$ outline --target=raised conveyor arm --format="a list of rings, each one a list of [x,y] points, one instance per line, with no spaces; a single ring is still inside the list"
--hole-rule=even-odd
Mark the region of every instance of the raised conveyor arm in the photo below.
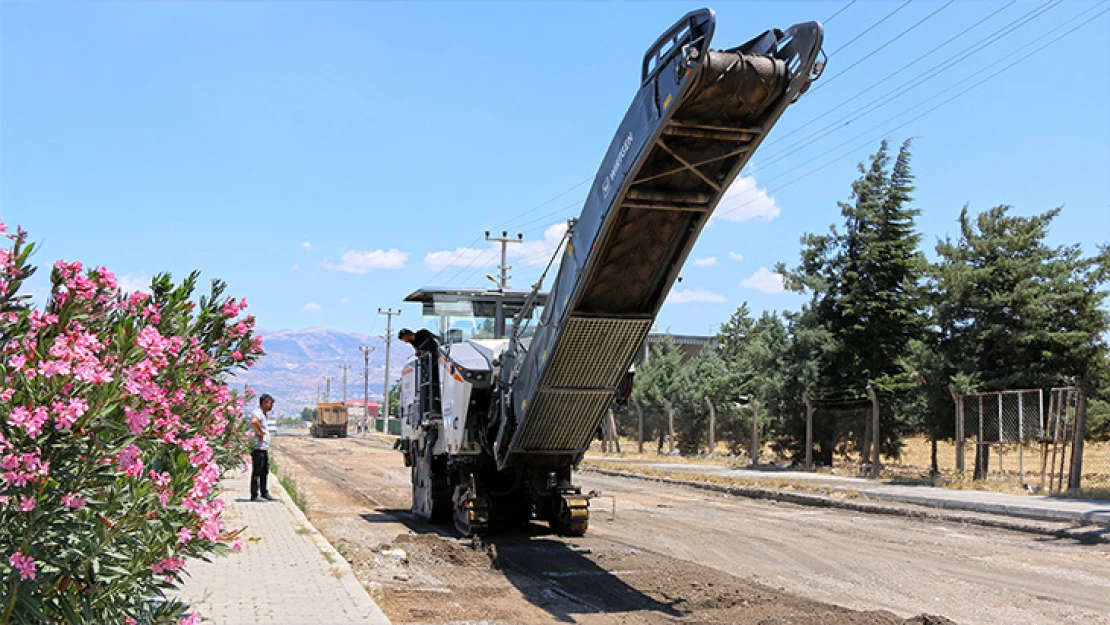
[[[641,87],[611,144],[575,226],[541,319],[527,352],[510,351],[503,360],[500,426],[494,450],[499,466],[561,467],[576,461],[585,450],[697,238],[724,193],[789,104],[796,100],[820,73],[821,24],[812,22],[796,25],[784,31],[771,30],[735,49],[719,51],[709,49],[716,19],[710,9],[688,13],[649,49],[643,61]]]

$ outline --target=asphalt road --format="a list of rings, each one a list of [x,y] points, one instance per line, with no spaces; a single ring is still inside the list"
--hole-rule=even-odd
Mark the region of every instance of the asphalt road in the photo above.
[[[450,528],[431,528],[408,516],[408,471],[381,440],[281,437],[276,447],[278,460],[294,468],[310,497],[310,519],[343,550],[394,622],[494,621],[540,623],[552,622],[891,623],[920,614],[939,614],[961,623],[1110,623],[1110,545],[1077,542],[1003,530],[744,499],[690,488],[586,473],[577,476],[581,486],[613,497],[593,500],[590,532],[583,539],[559,539],[538,522],[522,534],[494,538],[479,547],[454,537]]]

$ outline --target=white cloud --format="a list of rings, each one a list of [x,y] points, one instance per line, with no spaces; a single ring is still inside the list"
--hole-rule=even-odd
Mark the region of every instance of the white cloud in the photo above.
[[[348,273],[365,274],[373,270],[392,269],[403,269],[408,258],[409,254],[393,248],[387,251],[379,249],[362,251],[358,250],[348,250],[343,252],[340,264],[334,264],[326,262],[322,265],[327,268]]]
[[[508,262],[511,266],[514,262],[523,266],[545,266],[559,244],[567,228],[566,222],[559,222],[546,228],[542,239],[532,241],[526,240],[522,243],[509,243],[507,249]],[[486,248],[471,248],[467,247],[429,252],[424,259],[424,265],[428,270],[438,271],[450,266],[475,267],[486,267],[498,265],[500,261],[500,244],[495,243]]]
[[[560,222],[546,227],[542,240],[526,241],[521,244],[511,244],[509,248],[509,256],[520,259],[520,264],[527,266],[545,266],[560,243],[567,229],[567,222]]]
[[[339,299],[339,302],[345,304],[350,302],[350,298],[346,297],[343,297]]]
[[[126,293],[139,292],[150,293],[150,288],[151,278],[143,272],[139,274],[128,274],[117,276],[117,282],[122,292]]]
[[[311,242],[306,240],[300,243],[300,247],[306,250],[310,251],[314,248]]]
[[[699,267],[715,266],[717,259],[714,255],[710,257],[698,258],[693,260],[693,265]]]
[[[677,289],[671,291],[666,300],[666,303],[676,304],[693,303],[718,303],[725,302],[726,298],[722,295],[718,293],[703,289]]]
[[[783,280],[783,276],[777,273],[771,271],[765,267],[761,267],[747,278],[741,280],[740,285],[746,287],[753,288],[762,292],[772,294],[779,293],[784,291]]]
[[[475,267],[483,267],[492,265],[497,263],[499,259],[499,250],[492,247],[486,249],[463,247],[453,250],[445,250],[430,252],[426,255],[423,262],[426,268],[433,271],[439,271],[452,266]]]
[[[728,254],[728,258],[733,261],[742,261],[744,257],[739,253],[730,251]]]
[[[322,312],[323,308],[315,302],[309,302],[303,306],[302,311],[309,313],[317,313]]]
[[[776,200],[767,193],[765,189],[758,187],[754,177],[741,175],[737,177],[726,191],[721,201],[711,217],[711,221],[722,220],[732,222],[742,222],[754,219],[765,221],[771,221],[780,215],[781,210]]]
[[[289,267],[289,272],[297,272],[299,269],[299,265],[295,263]]]

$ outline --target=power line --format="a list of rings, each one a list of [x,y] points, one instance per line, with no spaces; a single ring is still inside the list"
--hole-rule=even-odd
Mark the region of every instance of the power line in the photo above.
[[[822,22],[826,25],[846,10],[856,3],[857,0],[851,0],[848,4],[843,7],[835,12],[830,16]]]
[[[1075,31],[1106,13],[1110,12],[1110,8],[1105,8],[1064,33],[1033,50],[1024,54],[1000,69],[994,72],[980,81],[973,84],[920,114],[886,131],[877,137],[873,137],[846,152],[799,176],[782,185],[770,190],[769,193],[774,193],[793,185],[816,172],[854,153],[860,148],[873,143],[880,138],[900,129],[940,108],[967,93],[979,87],[1023,61],[1030,56],[1071,35]],[[1093,9],[1089,8],[1071,19],[1050,31],[1046,35],[1066,27]],[[731,208],[720,215],[721,216],[744,207],[759,200],[752,200]],[[973,76],[988,70],[1009,58],[1000,60],[982,69]]]
[[[949,0],[938,8],[916,22],[908,28],[870,52],[836,74],[828,78],[821,80],[814,88],[809,91],[810,97],[815,92],[822,88],[890,45],[918,27],[954,3],[956,0]]]
[[[835,121],[828,124],[769,156],[769,160],[760,160],[759,167],[766,167],[793,153],[796,148],[807,145],[830,135],[872,112],[966,61],[975,58],[974,54],[998,42],[1060,4],[1063,0],[1056,0],[1047,5],[1043,5],[1024,15],[914,77]],[[869,91],[880,83],[874,83],[847,100],[813,118],[810,123],[824,117],[843,104],[854,99],[863,93]]]
[[[940,50],[952,42],[978,27],[1015,3],[1018,0],[1011,0],[1009,3],[996,10],[917,57],[893,72],[865,87],[856,91],[854,95],[835,105],[827,108],[810,122],[814,121],[838,109],[866,93]],[[807,126],[799,126],[798,128],[774,138],[768,145],[779,145],[787,138],[805,130]],[[1025,15],[1036,12],[1041,7],[1037,7]]]
[[[906,0],[903,4],[899,6],[882,18],[844,44],[839,47],[835,50],[827,55],[830,58],[839,52],[843,50],[880,25],[899,12],[911,3],[911,0]]]

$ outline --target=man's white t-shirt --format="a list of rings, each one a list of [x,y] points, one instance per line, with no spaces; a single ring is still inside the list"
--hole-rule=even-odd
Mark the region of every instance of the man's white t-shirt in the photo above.
[[[252,425],[251,430],[254,435],[253,445],[253,449],[262,450],[268,450],[270,445],[270,432],[268,426],[268,420],[267,416],[259,406],[253,410],[251,417],[252,421],[256,418],[259,422],[259,426],[264,436],[260,440],[257,431]]]

